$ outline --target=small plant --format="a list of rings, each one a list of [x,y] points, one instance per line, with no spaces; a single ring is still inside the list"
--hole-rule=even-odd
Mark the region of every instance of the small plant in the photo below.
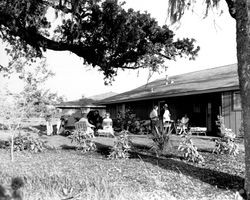
[[[169,142],[171,131],[172,130],[168,129],[168,132],[164,133],[164,131],[159,131],[159,129],[155,126],[153,131],[153,135],[152,139],[154,142],[151,148],[151,150],[155,151],[156,155],[158,156],[164,152],[164,148],[168,145],[169,145]]]
[[[122,131],[120,135],[118,136],[116,136],[116,141],[115,141],[110,153],[108,157],[111,159],[125,159],[129,158],[129,150],[131,149],[132,143],[128,135],[128,131]]]
[[[238,146],[239,145],[235,144],[234,140],[228,139],[230,138],[223,137],[222,138],[216,139],[215,142],[215,148],[213,149],[213,153],[220,154],[224,154],[235,155],[233,156],[237,155],[239,150],[238,151]]]
[[[213,153],[220,154],[225,154],[234,155],[238,154],[238,146],[235,142],[235,138],[236,136],[234,132],[230,129],[226,128],[224,123],[224,119],[222,116],[218,116],[218,121],[217,119],[216,124],[219,128],[221,137],[215,140],[215,148],[213,149]]]
[[[182,152],[184,156],[184,160],[185,159],[190,162],[196,163],[200,163],[204,162],[204,159],[202,155],[200,154],[199,153],[196,146],[193,143],[191,138],[191,134],[190,132],[185,135],[182,135],[182,137],[183,139],[178,148],[178,150]]]
[[[28,151],[37,153],[39,152],[43,152],[45,149],[45,143],[41,139],[33,137],[30,134],[24,135],[19,134],[17,137],[15,137],[13,142],[14,146],[14,151],[23,151],[27,150]],[[7,141],[7,146],[11,146],[11,141],[9,141],[8,143]]]
[[[77,149],[82,151],[83,152],[92,151],[96,150],[96,146],[92,139],[94,136],[93,134],[87,131],[81,130],[74,130],[70,136],[68,136],[71,140],[71,142],[76,142],[78,146]]]

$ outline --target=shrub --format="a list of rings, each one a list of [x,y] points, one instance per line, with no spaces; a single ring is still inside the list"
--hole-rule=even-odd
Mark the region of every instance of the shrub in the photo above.
[[[182,135],[182,141],[177,149],[183,153],[184,159],[185,159],[190,162],[199,163],[200,163],[204,162],[204,158],[199,153],[196,146],[193,143],[191,138],[191,134],[190,132],[185,135]]]
[[[226,128],[224,122],[224,118],[221,116],[217,116],[218,118],[217,122],[216,120],[216,125],[217,125],[220,131],[220,138],[216,139],[215,142],[215,148],[213,149],[213,153],[222,154],[226,154],[233,155],[235,156],[238,152],[238,146],[235,142],[235,138],[236,136],[234,132],[230,129]]]
[[[128,135],[128,131],[122,131],[119,136],[116,136],[116,139],[108,157],[111,159],[125,159],[129,158],[129,150],[131,149],[132,143]]]
[[[235,142],[235,141],[231,139],[226,137],[221,137],[223,138],[219,138],[215,140],[215,148],[213,149],[213,153],[220,154],[225,154],[234,155],[234,156],[238,154],[238,146]]]
[[[92,151],[96,150],[96,146],[92,139],[95,136],[91,133],[83,130],[74,130],[71,135],[67,136],[71,139],[71,142],[76,142],[78,146],[77,149],[77,150],[81,150],[83,152]]]
[[[154,141],[152,148],[151,146],[151,150],[155,151],[156,155],[158,156],[164,152],[164,148],[168,145],[169,145],[169,140],[171,132],[165,133],[162,131],[161,131],[156,127],[154,127],[153,132],[153,138],[152,136],[153,143]]]
[[[121,131],[125,130],[131,132],[129,133],[138,134],[144,134],[149,132],[149,127],[145,120],[141,120],[138,118],[133,110],[134,109],[128,108],[124,114],[124,118],[121,112],[120,111],[116,119],[113,120],[114,129],[117,131]]]
[[[32,137],[30,134],[24,135],[19,134],[18,136],[14,138],[14,151],[22,151],[26,150],[31,152],[35,152],[35,153],[44,151],[46,149],[45,146],[45,142],[38,138]],[[11,141],[8,141],[7,144],[7,146],[11,147]]]

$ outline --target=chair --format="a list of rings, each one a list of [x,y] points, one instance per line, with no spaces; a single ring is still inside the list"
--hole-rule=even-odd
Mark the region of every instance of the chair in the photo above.
[[[164,134],[171,134],[174,128],[175,128],[174,123],[174,121],[170,120],[172,121],[166,121],[163,125],[163,130]]]
[[[87,125],[86,121],[79,121],[75,123],[75,126],[76,130],[88,131],[87,130]]]
[[[75,123],[75,128],[77,131],[81,131],[86,132],[86,133],[91,135],[91,137],[94,137],[94,133],[93,129],[92,129],[88,126],[88,122],[86,121],[79,121]]]

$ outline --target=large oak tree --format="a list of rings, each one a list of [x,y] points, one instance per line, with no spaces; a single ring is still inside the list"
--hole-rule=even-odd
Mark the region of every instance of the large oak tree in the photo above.
[[[175,40],[173,32],[166,26],[159,26],[156,20],[147,13],[141,13],[131,9],[125,10],[117,0],[0,0],[0,38],[9,44],[7,50],[14,60],[21,56],[31,60],[35,57],[41,57],[46,50],[65,51],[70,51],[83,59],[84,64],[89,64],[103,72],[106,81],[110,81],[117,73],[117,69],[128,69],[149,68],[154,71],[158,70],[162,66],[166,60],[173,60],[178,56],[186,56],[190,59],[194,59],[200,47],[195,46],[195,40],[186,38]],[[55,25],[48,20],[48,15],[52,12],[56,13],[58,23],[56,28],[52,30]],[[0,67],[8,71],[11,70],[5,66]]]
[[[228,6],[228,10],[230,14],[230,16],[236,20],[236,37],[237,49],[238,71],[239,83],[242,102],[243,118],[244,139],[245,149],[245,165],[246,169],[245,182],[245,187],[247,198],[250,199],[250,0],[225,0]],[[179,21],[187,9],[192,8],[196,4],[195,0],[169,0],[169,14],[173,22]],[[210,8],[213,9],[217,7],[218,9],[219,3],[223,0],[205,0],[206,14],[207,15]]]

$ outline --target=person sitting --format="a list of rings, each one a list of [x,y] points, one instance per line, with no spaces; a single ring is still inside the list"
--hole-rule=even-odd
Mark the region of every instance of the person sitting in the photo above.
[[[83,113],[83,117],[77,122],[76,121],[75,126],[76,130],[82,130],[87,132],[85,133],[92,135],[90,136],[94,137],[94,131],[93,129],[95,126],[89,123],[87,117],[87,113]]]
[[[106,135],[106,136],[110,135],[114,136],[114,131],[112,126],[113,124],[112,118],[111,120],[110,115],[109,113],[106,113],[105,116],[104,120],[103,118],[102,127],[104,129],[98,129],[97,133],[100,135]]]
[[[98,110],[91,110],[88,114],[87,116],[89,123],[95,126],[95,130],[97,130],[101,128],[102,128],[102,120],[103,120],[101,116],[100,115]]]
[[[180,131],[178,134],[181,134],[183,132],[184,134],[188,133],[186,132],[188,128],[189,117],[188,119],[187,114],[185,114],[181,119],[179,123],[179,127]]]

